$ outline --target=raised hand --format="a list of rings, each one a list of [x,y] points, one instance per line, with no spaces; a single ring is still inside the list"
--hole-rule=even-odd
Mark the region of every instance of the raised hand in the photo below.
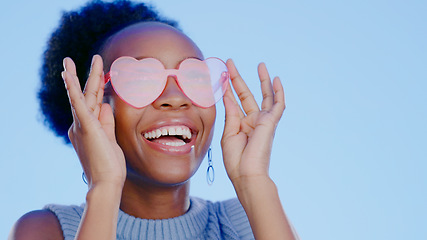
[[[229,86],[224,96],[224,102],[226,113],[224,132],[221,142],[225,167],[228,175],[232,182],[238,197],[248,217],[256,240],[269,239],[279,239],[294,240],[298,238],[287,218],[282,206],[276,186],[269,176],[268,172],[273,139],[276,127],[285,108],[284,92],[279,78],[275,77],[272,84],[264,63],[258,65],[258,70],[263,98],[260,109],[249,89],[239,74],[232,61],[228,59],[227,63],[232,85],[241,103],[241,109]]]
[[[64,71],[62,74],[70,101],[73,118],[73,123],[69,130],[69,137],[78,155],[88,181],[89,188],[96,184],[105,183],[111,184],[119,186],[123,184],[126,176],[126,172],[124,156],[122,151],[116,142],[115,135],[113,114],[110,105],[102,103],[104,95],[104,79],[102,58],[98,55],[95,55],[92,60],[91,70],[83,93],[82,93],[76,73],[76,68],[74,62],[69,58],[64,58]]]
[[[229,177],[233,183],[249,177],[268,177],[268,170],[270,161],[270,157],[275,130],[285,108],[284,92],[279,78],[277,77],[271,82],[268,72],[264,63],[261,63],[258,67],[258,71],[263,98],[260,110],[251,92],[241,77],[232,61],[228,59],[227,64],[230,75],[232,85],[241,103],[242,109],[238,104],[229,85],[224,97],[224,102],[226,114],[225,125],[221,143],[222,145],[224,163]]]

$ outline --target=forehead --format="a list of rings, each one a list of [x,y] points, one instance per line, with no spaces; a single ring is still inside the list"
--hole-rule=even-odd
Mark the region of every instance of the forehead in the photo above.
[[[137,58],[153,57],[158,59],[164,64],[166,68],[175,68],[183,59],[191,57],[203,59],[203,55],[193,41],[180,31],[166,24],[151,22],[153,23],[138,23],[124,29],[113,35],[108,41],[102,53],[107,68],[112,62],[119,57],[124,56],[129,56]]]

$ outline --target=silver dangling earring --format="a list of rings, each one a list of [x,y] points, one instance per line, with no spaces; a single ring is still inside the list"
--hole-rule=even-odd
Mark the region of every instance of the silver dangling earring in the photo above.
[[[209,148],[208,153],[208,164],[207,173],[206,177],[208,185],[212,185],[214,181],[215,177],[215,174],[212,162],[212,152],[211,148]]]
[[[86,176],[84,172],[82,172],[82,178],[83,182],[87,185],[88,184]]]

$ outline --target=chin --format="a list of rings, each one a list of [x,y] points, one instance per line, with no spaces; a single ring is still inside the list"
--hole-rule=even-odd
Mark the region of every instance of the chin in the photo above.
[[[197,170],[201,162],[197,166],[193,163],[183,162],[181,158],[181,160],[176,160],[167,164],[150,164],[149,171],[145,170],[145,171],[133,169],[129,165],[127,170],[128,174],[128,179],[139,184],[155,186],[164,187],[169,187],[182,185],[187,183]]]

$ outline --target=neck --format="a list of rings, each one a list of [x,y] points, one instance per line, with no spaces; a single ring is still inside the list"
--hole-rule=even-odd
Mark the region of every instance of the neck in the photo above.
[[[176,217],[185,214],[188,210],[190,205],[189,196],[189,181],[180,185],[170,186],[154,186],[151,184],[144,182],[136,182],[126,179],[123,189],[120,207],[121,210],[132,216],[145,219],[164,219]]]

